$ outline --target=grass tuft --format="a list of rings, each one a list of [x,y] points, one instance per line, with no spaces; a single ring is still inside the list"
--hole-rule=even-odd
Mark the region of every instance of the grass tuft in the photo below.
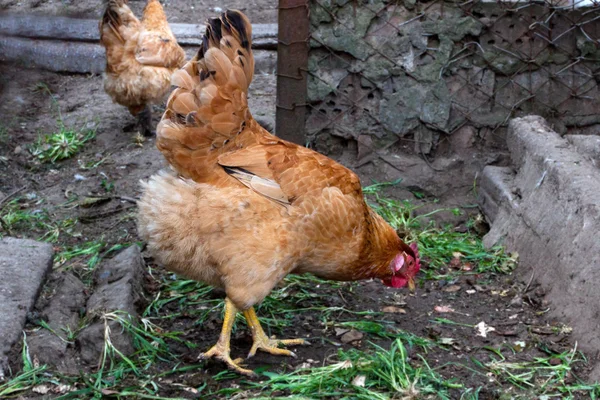
[[[260,385],[269,393],[281,391],[316,399],[323,398],[350,398],[363,400],[399,398],[410,399],[425,398],[429,395],[436,395],[438,399],[450,399],[448,388],[461,388],[462,386],[444,378],[431,368],[424,359],[410,359],[401,339],[396,339],[388,349],[372,344],[374,352],[365,352],[354,350],[338,353],[339,361],[325,366],[298,370],[289,374],[263,373],[270,380]]]
[[[32,155],[44,163],[55,163],[58,161],[70,158],[76,154],[83,148],[85,143],[94,138],[96,134],[96,129],[88,129],[88,128],[76,130],[65,125],[58,102],[46,84],[42,83],[38,83],[33,90],[44,92],[49,95],[52,101],[52,105],[56,107],[57,113],[57,131],[53,132],[49,134],[41,135],[38,138],[33,144],[29,146],[29,150]]]
[[[95,137],[96,133],[95,129],[87,129],[78,131],[65,127],[60,121],[58,127],[58,131],[41,136],[30,146],[30,153],[44,163],[55,163],[58,161],[70,158],[79,152],[84,146],[84,144]]]
[[[383,197],[379,192],[382,187],[394,184],[390,183],[382,184],[380,183],[364,188],[364,193],[375,201],[369,203],[390,225],[405,235],[405,241],[418,243],[420,255],[426,262],[428,268],[422,270],[427,279],[433,279],[439,276],[439,271],[448,266],[456,254],[460,254],[461,260],[475,266],[474,273],[486,272],[509,273],[514,269],[517,263],[517,255],[507,255],[501,246],[496,246],[490,249],[486,249],[479,235],[472,231],[458,232],[451,226],[440,227],[430,218],[435,214],[449,212],[455,215],[460,215],[461,211],[457,208],[447,209],[438,209],[421,214],[417,213],[424,205],[415,205],[406,200],[401,201]]]

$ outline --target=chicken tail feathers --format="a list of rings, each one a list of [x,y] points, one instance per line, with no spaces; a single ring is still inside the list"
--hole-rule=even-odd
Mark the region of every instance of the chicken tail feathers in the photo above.
[[[109,43],[117,40],[121,43],[125,43],[126,38],[123,35],[122,27],[131,24],[139,24],[138,20],[133,14],[127,5],[127,0],[108,0],[104,13],[100,22],[100,40],[105,47]]]
[[[208,20],[202,44],[196,56],[172,75],[172,84],[176,87],[168,100],[166,110],[157,128],[157,146],[171,164],[181,174],[199,181],[204,181],[216,171],[218,155],[239,146],[247,135],[241,135],[245,128],[254,123],[248,108],[247,93],[254,71],[254,60],[251,48],[252,29],[248,18],[238,10],[228,10],[219,17]]]
[[[103,35],[105,27],[109,29],[122,43],[124,40],[119,31],[118,27],[122,25],[123,22],[120,14],[118,10],[122,7],[127,4],[127,0],[109,0],[100,23],[100,29],[101,35]]]

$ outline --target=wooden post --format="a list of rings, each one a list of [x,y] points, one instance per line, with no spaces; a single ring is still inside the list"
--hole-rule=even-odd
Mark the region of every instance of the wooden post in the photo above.
[[[307,91],[307,77],[309,38],[309,15],[308,0],[279,0],[278,29],[277,91],[276,132],[279,137],[300,144],[305,145],[305,122]]]

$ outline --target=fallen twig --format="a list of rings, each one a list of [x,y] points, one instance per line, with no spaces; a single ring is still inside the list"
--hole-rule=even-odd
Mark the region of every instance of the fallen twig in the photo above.
[[[22,191],[25,190],[26,186],[24,186],[10,193],[0,200],[0,208],[1,210],[4,205],[6,203],[13,197]]]

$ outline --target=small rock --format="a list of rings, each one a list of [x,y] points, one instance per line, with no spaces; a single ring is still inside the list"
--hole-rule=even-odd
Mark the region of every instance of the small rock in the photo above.
[[[136,304],[142,300],[142,287],[144,268],[144,262],[139,249],[136,245],[132,245],[107,262],[103,263],[97,274],[95,291],[87,302],[87,318],[91,319],[96,318],[104,313],[116,311],[124,311],[123,318],[129,315],[134,322],[137,315]],[[105,320],[99,320],[82,330],[76,339],[81,350],[81,359],[87,363],[93,365],[97,364],[103,350],[105,341]],[[116,320],[107,321],[107,325],[110,330],[110,338],[113,345],[126,356],[132,354],[134,350],[132,339]]]
[[[336,336],[341,336],[346,333],[350,331],[350,329],[342,328],[336,328],[334,329]]]
[[[449,293],[453,293],[457,292],[461,290],[461,286],[457,285],[450,285],[448,286],[443,288],[442,291]]]
[[[366,376],[364,375],[356,375],[352,381],[352,385],[360,387],[365,387],[366,380]]]
[[[381,311],[385,313],[395,313],[406,314],[406,310],[403,308],[398,307],[394,306],[386,306],[382,308]]]
[[[472,149],[476,141],[477,133],[474,127],[469,125],[465,125],[451,135],[450,134],[449,140],[452,150],[457,154],[464,157],[472,157]]]
[[[13,152],[16,155],[18,155],[22,153],[22,151],[23,151],[21,146],[16,146]]]
[[[510,306],[517,307],[521,306],[523,301],[521,297],[521,296],[516,295],[510,302]]]
[[[342,335],[340,339],[342,343],[346,344],[357,341],[362,339],[364,335],[360,332],[356,330],[353,329],[349,331]]]
[[[443,306],[435,306],[433,310],[439,313],[451,313],[455,311],[454,309],[449,306],[445,306],[441,305]]]
[[[75,353],[68,346],[67,331],[75,332],[79,324],[79,312],[85,305],[86,296],[84,284],[74,275],[68,273],[56,278],[56,292],[42,313],[46,322],[53,332],[43,329],[29,335],[28,342],[30,354],[37,358],[41,364],[46,364],[54,366],[61,372],[65,373],[76,374],[78,370]]]
[[[495,331],[495,328],[488,325],[483,321],[479,322],[475,327],[477,331],[477,336],[480,336],[486,338],[488,333]]]

